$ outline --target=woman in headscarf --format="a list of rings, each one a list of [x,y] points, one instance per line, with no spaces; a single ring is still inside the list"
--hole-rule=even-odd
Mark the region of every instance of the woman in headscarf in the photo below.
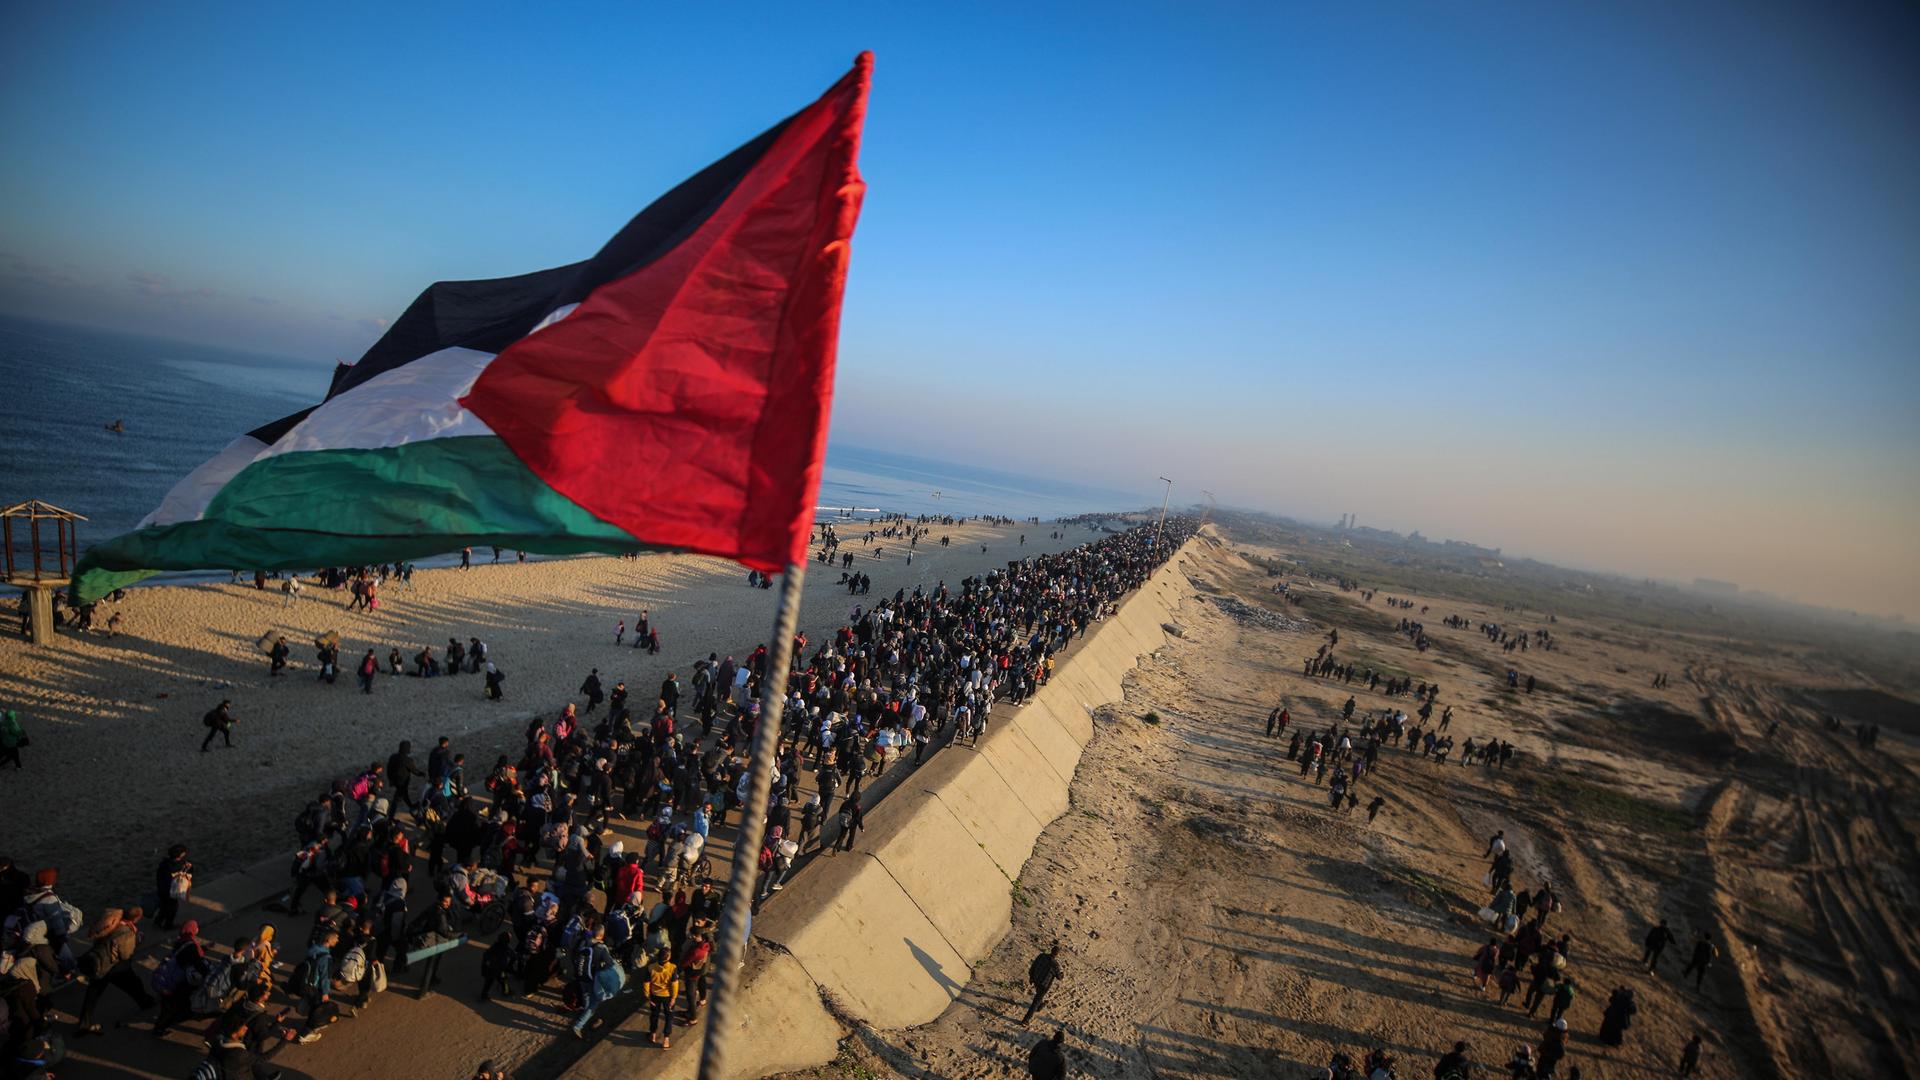
[[[199,926],[196,920],[188,920],[183,924],[167,958],[163,961],[152,977],[152,987],[160,1002],[158,1014],[152,1034],[155,1038],[163,1037],[172,1025],[192,1016],[191,1000],[195,986],[205,981],[213,973],[203,944],[198,938]]]
[[[245,945],[240,954],[244,962],[234,987],[250,994],[255,986],[271,986],[274,966],[277,960],[278,947],[275,943],[276,927],[271,924],[263,924],[254,938]]]

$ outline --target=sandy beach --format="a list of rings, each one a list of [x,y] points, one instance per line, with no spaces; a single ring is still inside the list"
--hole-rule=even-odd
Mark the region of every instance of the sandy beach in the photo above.
[[[1551,882],[1566,904],[1549,929],[1572,934],[1569,1056],[1554,1075],[1599,1078],[1671,1076],[1687,1038],[1704,1036],[1699,1077],[1910,1076],[1917,1046],[1896,999],[1916,971],[1910,883],[1915,858],[1902,816],[1912,810],[1917,751],[1910,707],[1874,754],[1859,750],[1851,730],[1861,719],[1899,718],[1884,687],[1834,694],[1825,687],[1873,685],[1847,654],[1807,645],[1788,656],[1752,636],[1605,615],[1607,599],[1557,600],[1553,611],[1501,602],[1516,586],[1451,577],[1452,588],[1384,588],[1370,601],[1300,567],[1331,568],[1370,584],[1414,574],[1397,552],[1364,553],[1284,530],[1246,528],[1197,558],[1176,617],[1183,628],[1126,680],[1126,701],[1103,710],[1072,784],[1072,809],[1049,826],[1023,871],[1011,931],[939,1020],[909,1029],[852,1028],[836,1061],[787,1080],[926,1075],[969,1080],[1021,1075],[1034,1042],[1064,1029],[1070,1075],[1120,1079],[1309,1077],[1334,1056],[1385,1049],[1403,1078],[1428,1076],[1437,1057],[1459,1039],[1492,1075],[1549,1022],[1474,986],[1469,957],[1489,936],[1477,920],[1489,836],[1503,830],[1523,886]],[[1294,731],[1326,731],[1351,695],[1363,713],[1414,705],[1343,680],[1304,677],[1300,666],[1336,630],[1339,654],[1383,671],[1441,683],[1457,740],[1509,739],[1519,752],[1509,768],[1464,767],[1388,745],[1351,811],[1329,810],[1326,784],[1301,775],[1283,737],[1264,734],[1269,709],[1288,706]],[[1641,965],[1640,941],[1655,918],[1711,933],[1721,952],[1700,986],[1680,976],[1690,936],[1668,950],[1655,976]],[[1031,1024],[1022,1025],[1029,962],[1057,939],[1066,975]],[[1507,652],[1471,628],[1483,622],[1554,630],[1554,651]],[[1611,990],[1634,988],[1640,1009],[1620,1048],[1595,1037]],[[1423,616],[1433,647],[1418,652],[1396,624]],[[1842,732],[1819,724],[1819,702],[1844,702]],[[1539,679],[1534,693],[1505,688],[1509,666]],[[1275,580],[1289,580],[1298,604],[1272,593]],[[1656,672],[1672,672],[1670,687],[1649,687]]]
[[[25,770],[0,777],[0,820],[9,821],[0,849],[24,867],[59,866],[64,894],[87,910],[132,901],[151,889],[151,871],[170,844],[187,843],[205,880],[295,846],[291,822],[302,804],[329,781],[384,759],[405,738],[422,754],[443,734],[468,758],[469,781],[477,783],[499,752],[519,752],[525,721],[575,700],[587,671],[597,667],[608,688],[623,678],[639,699],[651,698],[668,671],[688,679],[694,662],[713,652],[744,659],[768,634],[776,591],[748,588],[744,569],[718,559],[662,554],[514,562],[509,550],[496,566],[482,547],[473,568],[417,571],[411,588],[389,585],[376,612],[347,611],[348,593],[309,587],[289,606],[271,581],[268,592],[226,583],[135,588],[113,609],[124,614],[119,636],[62,634],[54,647],[36,650],[17,637],[0,638],[0,702],[19,711],[32,740]],[[1097,534],[1080,525],[1049,541],[1057,526],[969,525],[936,530],[907,563],[902,542],[878,540],[868,548],[845,526],[840,532],[873,586],[867,598],[849,597],[838,570],[811,563],[800,628],[814,637],[845,622],[850,607],[896,591],[956,582],[1020,557],[1082,544]],[[426,680],[384,675],[388,649],[398,647],[408,664],[424,644],[443,652],[449,636],[482,638],[506,678],[504,702],[487,702],[477,674]],[[350,672],[368,647],[376,648],[384,672],[365,696],[350,673],[331,685],[317,681],[312,639],[330,630],[341,634],[342,668]],[[233,701],[235,748],[201,753],[202,715],[225,698]],[[276,629],[295,647],[289,671],[272,679],[258,639]],[[648,608],[663,644],[657,657],[631,648],[633,619]],[[614,646],[615,625],[628,622],[627,646]]]

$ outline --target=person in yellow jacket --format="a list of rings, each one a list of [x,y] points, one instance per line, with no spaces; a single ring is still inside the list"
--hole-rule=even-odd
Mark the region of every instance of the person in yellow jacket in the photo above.
[[[649,1013],[649,1037],[651,1042],[664,1048],[671,1047],[670,1039],[673,1023],[673,1008],[680,994],[680,980],[676,966],[663,955],[649,966],[645,992]]]

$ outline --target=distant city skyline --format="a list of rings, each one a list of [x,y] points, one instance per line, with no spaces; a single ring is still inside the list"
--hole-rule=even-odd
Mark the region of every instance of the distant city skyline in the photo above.
[[[877,55],[863,169],[870,184],[847,293],[834,436],[850,444],[1084,480],[1158,502],[1158,474],[1176,477],[1175,504],[1208,488],[1225,504],[1470,541],[1551,562],[1682,582],[1702,576],[1837,609],[1920,615],[1920,185],[1920,13],[1911,5],[1628,4],[1553,7],[1408,5],[1381,12],[1305,6],[861,6],[588,12],[594,34],[539,11],[456,7],[16,6],[0,17],[0,128],[16,166],[0,175],[0,313],[207,343],[325,365],[358,356],[431,280],[520,273],[585,257],[654,196],[816,95],[864,47]]]

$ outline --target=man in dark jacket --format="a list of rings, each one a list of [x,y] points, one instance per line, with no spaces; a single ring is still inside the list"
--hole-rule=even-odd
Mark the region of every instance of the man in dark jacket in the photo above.
[[[208,712],[202,719],[207,731],[201,748],[203,752],[207,752],[216,735],[222,738],[226,747],[232,747],[230,732],[234,721],[231,710],[231,700],[223,700],[216,708]]]
[[[1056,940],[1047,952],[1038,954],[1031,963],[1029,969],[1029,981],[1035,993],[1027,1011],[1021,1022],[1022,1027],[1028,1024],[1041,1006],[1049,990],[1063,972],[1057,957],[1061,947]]]
[[[1664,917],[1647,935],[1644,941],[1643,962],[1649,972],[1656,970],[1659,959],[1664,949],[1676,940]]]
[[[1439,1060],[1434,1067],[1433,1074],[1435,1080],[1466,1080],[1473,1065],[1467,1056],[1467,1045],[1463,1040],[1455,1043],[1453,1049]]]
[[[413,778],[423,775],[421,768],[411,754],[411,742],[402,740],[399,744],[397,751],[388,758],[386,770],[388,779],[397,791],[400,799],[417,812],[420,807],[409,789]]]
[[[248,1043],[246,1022],[242,1020],[225,1027],[208,1055],[218,1066],[220,1076],[226,1080],[278,1080],[282,1073],[265,1063]]]
[[[440,736],[434,749],[429,752],[426,775],[431,785],[438,786],[449,774],[451,761],[450,741],[448,737]]]
[[[1700,988],[1707,972],[1719,951],[1705,931],[1697,931],[1692,956],[1680,976],[1682,980],[1690,974],[1696,974],[1696,989]]]
[[[1033,1080],[1063,1080],[1066,1076],[1066,1066],[1062,1047],[1065,1035],[1064,1030],[1057,1030],[1053,1035],[1038,1042],[1030,1050],[1028,1060],[1028,1071]]]

